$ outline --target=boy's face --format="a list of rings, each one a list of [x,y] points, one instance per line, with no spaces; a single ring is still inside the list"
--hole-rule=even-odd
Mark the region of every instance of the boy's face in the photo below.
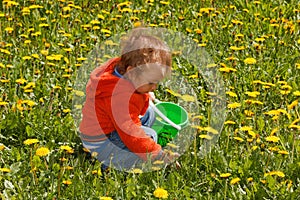
[[[142,94],[150,92],[153,92],[157,87],[157,83],[150,83],[152,82],[145,84],[141,86],[136,89],[137,92]]]
[[[159,82],[164,78],[165,74],[165,66],[153,64],[151,64],[151,65],[147,67],[143,67],[141,71],[136,68],[130,67],[128,67],[126,75],[128,79],[132,82],[136,89],[136,92],[143,94],[145,93],[152,92],[157,88],[158,82]]]

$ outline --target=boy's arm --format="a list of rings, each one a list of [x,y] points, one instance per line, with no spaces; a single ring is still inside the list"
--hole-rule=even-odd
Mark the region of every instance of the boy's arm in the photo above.
[[[112,118],[117,131],[123,143],[127,146],[129,150],[135,153],[143,159],[146,160],[151,156],[152,159],[162,154],[162,150],[160,145],[156,143],[153,139],[148,136],[141,127],[141,125],[139,117],[140,113],[143,108],[144,104],[138,102],[144,102],[140,99],[141,95],[133,95],[129,102],[129,105],[119,104],[112,104],[114,107],[112,114]]]

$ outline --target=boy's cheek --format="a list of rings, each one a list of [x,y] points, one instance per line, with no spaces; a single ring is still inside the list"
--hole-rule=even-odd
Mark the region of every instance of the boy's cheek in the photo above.
[[[137,88],[136,91],[139,93],[143,93],[141,94],[146,93],[153,91],[153,88],[148,84],[146,85],[144,85]]]

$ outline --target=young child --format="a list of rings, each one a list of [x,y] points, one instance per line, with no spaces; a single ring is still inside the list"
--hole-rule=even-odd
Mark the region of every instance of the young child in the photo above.
[[[97,159],[102,162],[102,166],[105,168],[111,165],[117,169],[130,169],[138,164],[148,161],[153,161],[159,159],[166,159],[168,156],[164,154],[161,147],[157,142],[157,134],[151,127],[155,120],[155,114],[149,106],[150,94],[156,89],[158,82],[170,75],[171,69],[171,54],[168,48],[160,39],[146,34],[144,28],[139,28],[134,30],[122,46],[122,53],[121,57],[111,59],[103,65],[97,68],[91,73],[89,81],[86,88],[86,101],[82,113],[82,120],[80,124],[80,136],[84,146],[93,153],[96,152]]]

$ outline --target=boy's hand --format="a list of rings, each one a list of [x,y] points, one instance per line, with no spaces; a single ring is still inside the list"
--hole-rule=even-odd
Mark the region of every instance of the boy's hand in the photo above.
[[[157,98],[155,98],[155,94],[153,92],[149,92],[149,96],[151,101],[153,101]]]
[[[164,152],[162,158],[163,161],[168,164],[175,161],[178,157],[179,158],[180,155],[178,153],[170,152],[172,153],[168,152]]]

